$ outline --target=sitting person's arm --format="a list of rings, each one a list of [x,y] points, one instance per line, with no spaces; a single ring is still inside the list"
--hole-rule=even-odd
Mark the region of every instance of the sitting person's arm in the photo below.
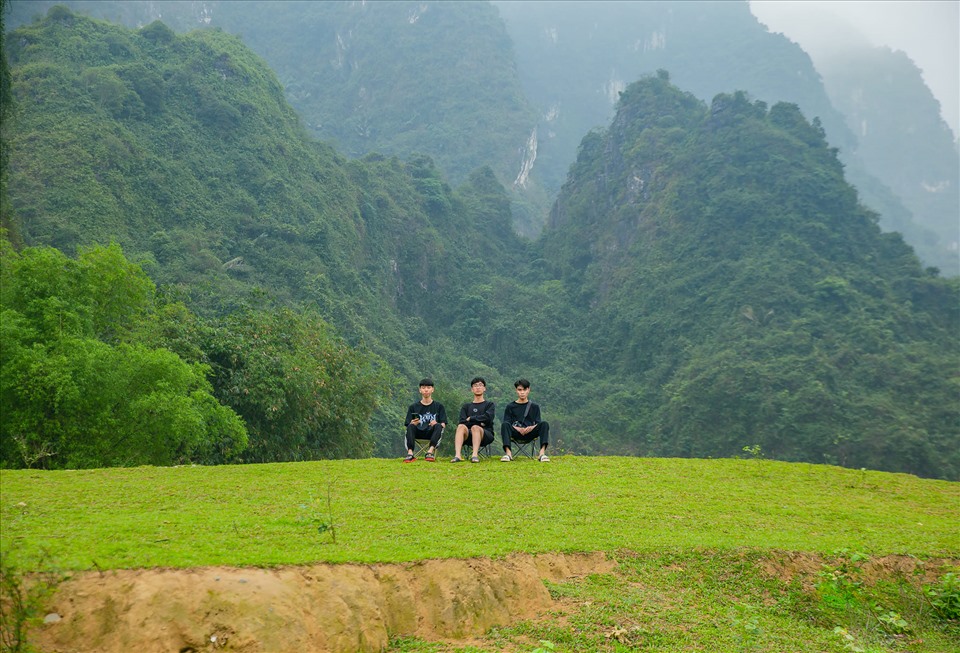
[[[484,411],[477,420],[485,427],[492,428],[495,420],[495,402],[487,402]]]
[[[414,412],[415,405],[412,404],[408,409],[405,419],[404,424],[405,427],[410,425],[413,421],[419,419],[419,415]]]
[[[511,402],[505,407],[502,420],[504,424],[508,425],[515,431],[519,433],[521,432],[521,425],[520,421],[523,413],[517,413],[518,405],[516,402]]]
[[[540,408],[538,404],[532,403],[530,412],[529,412],[527,420],[527,425],[524,432],[525,435],[534,429],[542,421]]]

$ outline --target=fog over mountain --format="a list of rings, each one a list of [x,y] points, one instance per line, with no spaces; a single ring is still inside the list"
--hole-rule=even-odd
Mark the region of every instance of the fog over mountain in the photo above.
[[[750,7],[753,14],[772,31],[781,32],[804,48],[815,61],[841,48],[856,46],[884,46],[905,52],[921,70],[925,82],[941,105],[941,115],[953,132],[955,140],[960,131],[960,3],[953,1],[853,1],[820,0],[790,1],[751,0]]]

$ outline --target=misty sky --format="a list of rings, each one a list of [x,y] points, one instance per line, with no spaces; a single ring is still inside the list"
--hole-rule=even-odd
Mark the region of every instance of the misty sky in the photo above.
[[[941,104],[941,114],[956,136],[960,133],[960,21],[960,0],[873,1],[821,0],[749,0],[754,15],[773,32],[781,32],[802,46],[815,61],[817,52],[829,50],[839,40],[861,39],[875,46],[885,46],[905,52],[921,70],[926,83]]]

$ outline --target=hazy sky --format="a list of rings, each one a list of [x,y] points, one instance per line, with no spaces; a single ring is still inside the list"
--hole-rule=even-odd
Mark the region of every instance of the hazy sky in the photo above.
[[[827,0],[750,0],[752,13],[773,32],[781,32],[804,48],[815,59],[815,51],[828,49],[838,38],[853,39],[858,32],[866,42],[876,46],[885,46],[905,52],[921,70],[926,83],[940,103],[942,116],[957,137],[960,132],[960,20],[960,0],[871,1]]]

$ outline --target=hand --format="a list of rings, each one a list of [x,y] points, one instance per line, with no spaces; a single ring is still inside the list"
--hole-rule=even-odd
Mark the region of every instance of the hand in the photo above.
[[[437,424],[436,420],[434,420],[429,423],[429,426],[433,427],[434,426]]]
[[[415,417],[409,422],[412,424],[419,424],[420,422],[419,417]]]

